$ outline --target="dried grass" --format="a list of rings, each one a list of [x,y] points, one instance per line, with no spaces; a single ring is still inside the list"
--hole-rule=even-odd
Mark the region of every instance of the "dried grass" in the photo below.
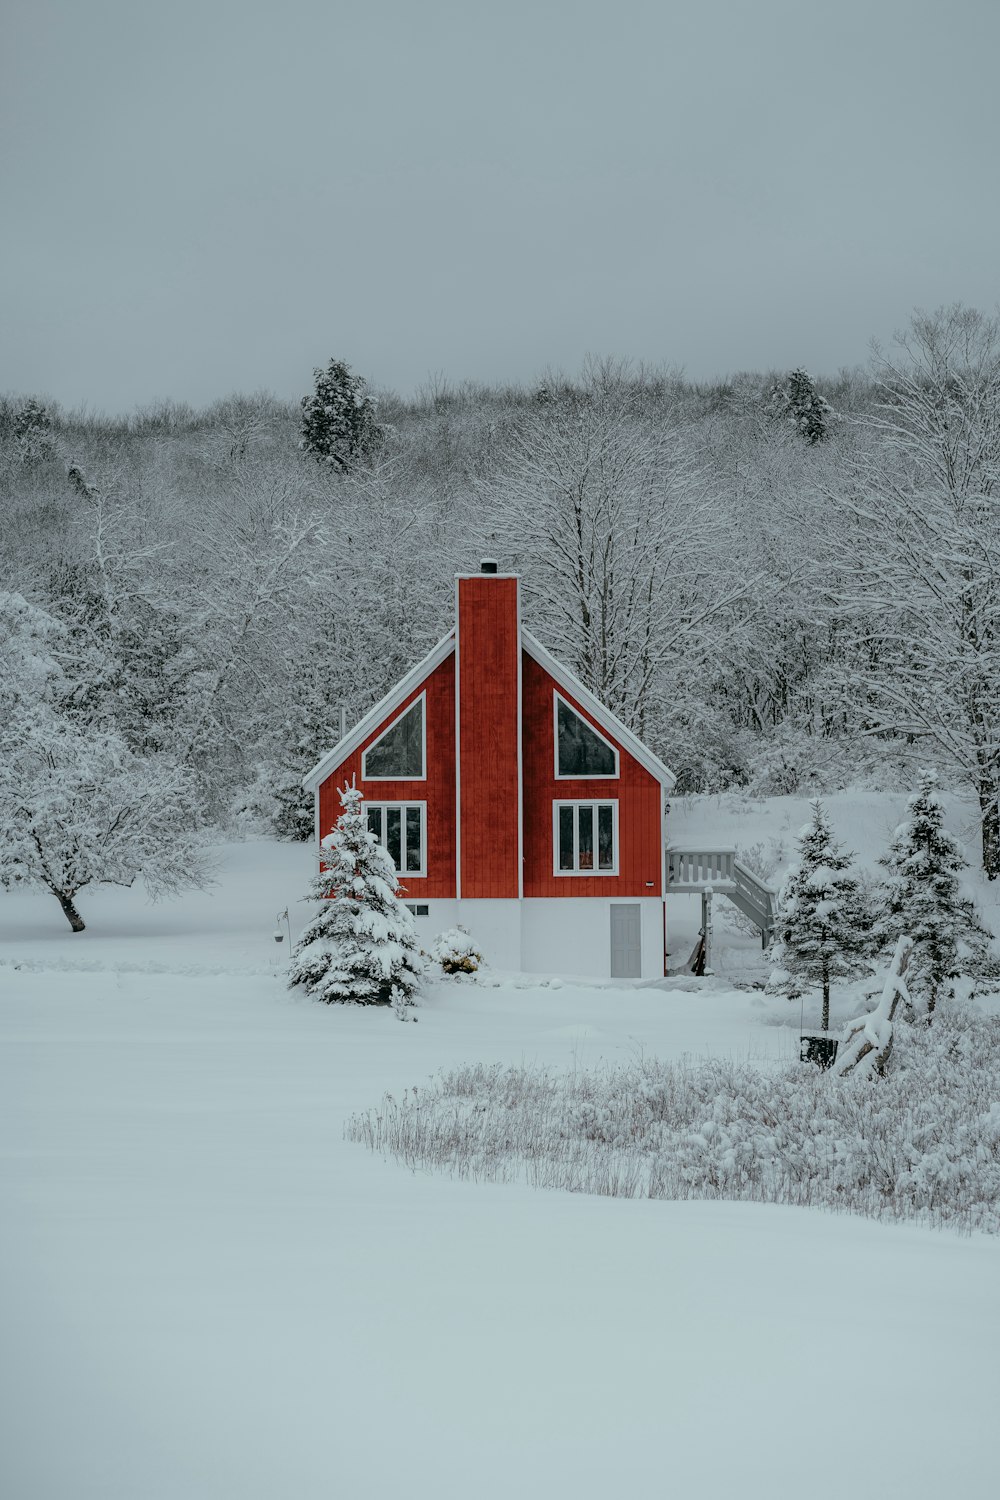
[[[427,1167],[486,1182],[524,1181],[538,1187],[625,1197],[750,1200],[841,1209],[876,1217],[1000,1233],[1000,1021],[960,1009],[938,1016],[933,1027],[902,1027],[889,1078],[840,1080],[801,1063],[768,1072],[751,1064],[719,1060],[664,1062],[647,1058],[626,1065],[562,1073],[533,1066],[469,1065],[443,1074],[428,1088],[409,1090],[348,1122],[347,1137],[415,1168]]]

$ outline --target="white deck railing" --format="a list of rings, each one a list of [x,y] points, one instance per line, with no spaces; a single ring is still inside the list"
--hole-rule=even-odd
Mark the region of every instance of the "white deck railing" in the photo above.
[[[698,890],[708,885],[731,885],[735,883],[735,849],[708,850],[699,848],[686,848],[670,847],[667,852],[667,887],[676,889],[683,888]]]

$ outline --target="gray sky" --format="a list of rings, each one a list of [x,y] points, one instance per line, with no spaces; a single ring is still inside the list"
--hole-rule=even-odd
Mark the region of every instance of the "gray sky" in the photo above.
[[[1000,9],[997,0],[614,0],[410,0],[271,0],[4,0],[0,21],[0,390],[41,391],[63,402],[118,412],[165,396],[200,404],[238,389],[303,395],[314,366],[336,355],[375,383],[411,391],[429,376],[528,381],[548,366],[575,371],[587,352],[680,366],[692,377],[801,363],[818,374],[866,360],[870,338],[888,339],[915,307],[960,300],[991,311],[1000,293],[1000,111],[996,88]]]

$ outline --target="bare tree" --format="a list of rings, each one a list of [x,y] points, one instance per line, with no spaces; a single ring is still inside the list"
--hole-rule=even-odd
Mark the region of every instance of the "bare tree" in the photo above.
[[[877,370],[882,403],[873,423],[880,442],[865,464],[856,467],[852,488],[834,498],[836,512],[830,540],[838,571],[835,609],[853,628],[852,652],[842,672],[870,732],[903,738],[917,758],[926,759],[928,743],[974,791],[981,816],[983,867],[990,880],[1000,875],[1000,323],[976,311],[956,306],[914,317],[910,330],[898,338],[898,357],[879,356]]]
[[[81,656],[66,626],[17,595],[0,593],[0,885],[40,885],[54,895],[75,933],[85,928],[74,899],[90,884],[131,885],[141,873],[152,896],[208,883],[209,875],[198,831],[198,808],[190,773],[167,755],[139,756],[115,728],[81,710],[79,686],[98,673],[95,648],[85,647]]]
[[[603,369],[578,399],[562,399],[525,418],[511,437],[504,460],[479,488],[486,515],[483,537],[522,571],[538,630],[581,679],[639,734],[649,732],[656,696],[663,696],[664,674],[703,661],[708,643],[730,628],[737,603],[747,600],[753,584],[728,562],[725,517],[703,483],[682,436],[656,428],[631,414],[627,388]]]

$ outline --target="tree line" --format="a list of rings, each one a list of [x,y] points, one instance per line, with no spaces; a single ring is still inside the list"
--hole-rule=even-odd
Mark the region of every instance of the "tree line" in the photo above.
[[[552,372],[529,387],[452,386],[437,377],[412,399],[368,389],[340,359],[317,371],[301,405],[262,395],[229,397],[201,411],[169,403],[119,419],[62,411],[39,396],[0,399],[0,579],[4,627],[0,635],[0,789],[7,877],[31,864],[39,788],[107,786],[113,764],[121,800],[151,776],[182,827],[264,825],[285,836],[309,836],[312,817],[299,778],[337,736],[342,709],[351,723],[451,626],[452,575],[489,553],[523,576],[526,622],[679,775],[678,790],[817,794],[849,786],[910,787],[919,769],[936,766],[944,784],[968,791],[982,821],[984,870],[1000,875],[1000,328],[995,318],[957,305],[921,315],[865,368],[818,380],[799,370],[696,384],[679,373],[593,360],[573,379]],[[132,827],[138,849],[155,838],[116,802],[90,832],[96,851]]]

